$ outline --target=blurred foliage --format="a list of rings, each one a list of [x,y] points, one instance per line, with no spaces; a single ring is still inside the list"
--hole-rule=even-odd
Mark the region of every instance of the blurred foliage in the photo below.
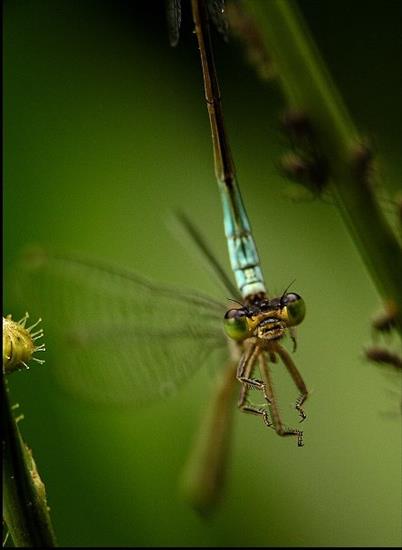
[[[139,411],[94,408],[62,392],[50,375],[59,350],[49,350],[46,365],[17,373],[10,382],[13,398],[21,403],[25,418],[20,427],[27,443],[35,449],[35,459],[46,487],[57,538],[62,546],[254,546],[397,546],[401,543],[400,397],[397,379],[364,362],[361,346],[371,341],[369,321],[380,300],[335,209],[319,200],[294,203],[285,197],[286,182],[278,170],[278,160],[285,148],[278,123],[285,104],[274,81],[261,83],[247,64],[238,42],[217,41],[217,62],[227,124],[245,203],[250,216],[269,288],[279,293],[294,279],[307,304],[307,317],[299,332],[298,365],[313,392],[306,408],[305,447],[301,449],[267,431],[259,420],[236,411],[234,437],[225,498],[215,516],[204,522],[179,498],[177,482],[214,382],[207,366],[176,396]],[[156,280],[196,288],[220,297],[221,293],[196,257],[180,245],[169,230],[170,213],[179,206],[200,226],[223,262],[228,266],[198,59],[189,13],[183,12],[182,35],[177,49],[169,48],[162,2],[130,2],[25,0],[4,2],[4,279],[7,287],[10,268],[20,248],[30,242],[84,253],[131,268]],[[391,194],[400,187],[401,113],[400,35],[401,3],[391,0],[383,2],[305,0],[299,3],[320,49],[359,128],[374,141],[380,169]],[[12,303],[5,293],[5,311],[17,318],[25,313],[25,305]],[[278,371],[278,389],[287,378]],[[292,410],[286,399],[281,401],[284,411]]]

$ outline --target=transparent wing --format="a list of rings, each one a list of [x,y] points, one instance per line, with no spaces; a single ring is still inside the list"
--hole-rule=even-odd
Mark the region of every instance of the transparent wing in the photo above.
[[[24,305],[30,314],[42,317],[47,348],[53,351],[51,369],[66,386],[75,393],[98,402],[121,404],[130,403],[139,405],[150,400],[171,394],[189,378],[203,363],[219,359],[218,350],[226,351],[226,338],[221,327],[225,306],[206,296],[193,292],[185,292],[155,285],[133,273],[115,269],[108,265],[73,256],[52,255],[37,250],[25,254],[16,271],[14,278],[19,303]]]
[[[181,0],[165,0],[166,15],[169,35],[169,40],[172,47],[176,46],[179,40],[180,27],[181,23]]]
[[[227,40],[228,28],[228,23],[225,12],[225,0],[208,0],[207,5],[208,12],[211,19],[215,27],[225,40]]]
[[[176,46],[178,43],[180,35],[180,28],[182,19],[181,4],[181,0],[165,0],[166,17],[169,37],[170,46]],[[228,24],[225,12],[225,4],[224,0],[207,0],[206,5],[209,16],[215,27],[227,42],[228,28]]]

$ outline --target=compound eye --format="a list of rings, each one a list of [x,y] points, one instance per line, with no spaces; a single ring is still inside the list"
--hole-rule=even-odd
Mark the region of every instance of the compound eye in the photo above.
[[[246,313],[245,309],[231,309],[226,312],[224,319],[224,328],[227,335],[231,338],[238,341],[244,340],[248,335],[249,331]]]
[[[286,311],[287,321],[286,321],[288,326],[294,326],[300,324],[303,320],[305,316],[306,310],[305,302],[298,294],[294,293],[287,293],[281,300],[281,304]]]

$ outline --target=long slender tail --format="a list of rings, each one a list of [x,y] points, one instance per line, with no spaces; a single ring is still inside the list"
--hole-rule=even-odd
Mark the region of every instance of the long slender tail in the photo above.
[[[214,155],[215,172],[221,196],[223,209],[225,233],[227,239],[231,266],[235,276],[237,285],[244,299],[261,293],[266,293],[262,272],[256,246],[252,236],[250,224],[235,176],[235,168],[224,124],[222,107],[219,86],[215,66],[211,39],[208,22],[208,14],[204,4],[198,0],[192,0],[193,16],[200,54],[206,99],[211,129]]]

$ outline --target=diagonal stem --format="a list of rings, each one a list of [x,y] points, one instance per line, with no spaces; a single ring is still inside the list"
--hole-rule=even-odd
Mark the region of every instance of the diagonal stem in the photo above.
[[[329,162],[332,189],[343,219],[385,303],[392,303],[397,311],[396,325],[402,337],[402,251],[395,235],[388,224],[376,199],[371,183],[366,176],[369,160],[361,156],[363,140],[356,127],[307,29],[294,1],[290,0],[246,1],[243,6],[258,21],[265,44],[275,63],[279,81],[290,108],[305,113],[311,121],[320,149]]]
[[[11,410],[8,395],[8,390],[3,376],[2,404],[3,422],[3,435],[2,439],[3,451],[3,516],[15,547],[47,548],[56,546],[55,536],[53,530],[47,505],[44,486],[39,477],[31,452],[23,442],[15,419]]]

